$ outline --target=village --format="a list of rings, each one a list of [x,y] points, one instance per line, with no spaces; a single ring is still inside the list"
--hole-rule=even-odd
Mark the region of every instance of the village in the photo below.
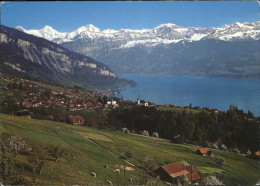
[[[103,110],[103,111],[117,108],[121,109],[125,109],[131,107],[135,105],[144,106],[148,106],[148,103],[151,106],[155,106],[153,102],[147,102],[143,100],[138,99],[137,103],[130,100],[124,100],[121,98],[114,97],[110,97],[113,92],[106,90],[99,90],[87,91],[80,88],[73,88],[53,86],[46,84],[25,79],[18,77],[12,77],[8,75],[0,74],[2,82],[0,85],[2,91],[3,97],[6,97],[6,100],[13,100],[14,104],[3,103],[5,99],[2,99],[2,110],[9,110],[4,107],[7,105],[12,105],[11,114],[30,118],[32,113],[32,109],[36,108],[51,109],[59,108],[60,109],[70,113],[70,121],[74,124],[78,125],[86,123],[86,118],[84,121],[83,117],[78,115],[74,116],[73,112],[82,110],[86,109],[93,110]]]
[[[1,85],[2,89],[8,91],[10,88],[14,93],[11,92],[6,95],[11,96],[16,93],[20,96],[20,100],[15,103],[18,105],[22,105],[27,108],[34,107],[39,107],[41,106],[47,108],[54,106],[59,107],[67,108],[71,111],[79,110],[86,108],[99,108],[103,105],[98,101],[99,94],[94,91],[90,92],[84,91],[80,91],[79,89],[67,88],[60,88],[59,90],[56,88],[38,85],[31,81],[16,77],[17,78],[11,78],[6,75],[1,74],[1,78],[8,84],[6,85]]]
[[[0,84],[1,89],[5,91],[10,90],[7,96],[19,95],[21,101],[15,103],[18,105],[22,105],[27,108],[34,107],[43,107],[48,108],[52,106],[67,108],[71,111],[79,110],[88,108],[93,109],[101,108],[103,106],[106,108],[110,106],[114,107],[121,107],[133,104],[133,101],[129,100],[123,100],[116,97],[111,98],[107,97],[113,93],[111,91],[103,90],[85,91],[81,89],[73,88],[63,87],[58,90],[57,87],[54,88],[50,86],[42,85],[38,85],[32,81],[17,77],[11,77],[7,75],[0,74],[1,78],[7,85]],[[143,100],[139,100],[138,105],[143,105],[148,106],[148,102]],[[101,100],[100,96],[106,96],[105,100]],[[151,101],[150,105],[154,105]]]
[[[16,115],[28,115],[27,109],[41,107],[45,108],[56,107],[65,109],[70,112],[76,111],[84,109],[113,109],[117,108],[122,109],[130,108],[135,105],[139,106],[160,108],[162,107],[167,108],[190,109],[193,107],[189,106],[176,106],[172,104],[159,105],[155,105],[154,102],[142,100],[138,98],[136,102],[129,100],[124,100],[123,98],[113,97],[110,96],[115,93],[107,90],[102,90],[86,91],[82,89],[74,88],[62,87],[50,86],[43,83],[35,82],[18,77],[12,77],[4,74],[0,74],[1,78],[4,83],[0,84],[1,89],[6,92],[5,95],[7,96],[16,98],[15,105],[25,108],[23,110],[19,110]],[[205,106],[204,110],[217,113],[219,109],[211,109]],[[192,109],[201,110],[200,106],[196,106]],[[79,124],[84,124],[81,122],[76,122]]]

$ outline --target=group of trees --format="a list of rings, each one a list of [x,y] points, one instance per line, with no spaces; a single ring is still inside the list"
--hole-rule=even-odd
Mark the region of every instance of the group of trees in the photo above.
[[[23,108],[25,108],[21,106],[16,104],[15,102],[18,101],[12,96],[8,96],[6,95],[1,97],[0,108],[0,112],[2,113],[11,114],[9,115],[14,115],[15,113]]]
[[[20,167],[17,167],[18,162],[17,161],[17,155],[22,152],[25,152],[26,148],[25,149],[26,145],[22,138],[18,137],[19,138],[12,136],[7,139],[3,138],[1,139],[0,148],[0,160],[1,158],[0,165],[0,173],[1,177],[0,178],[0,182],[4,184],[16,185],[35,184],[35,175],[32,171],[31,178],[31,182],[28,182],[23,175],[24,170],[23,166],[19,168]]]
[[[33,107],[29,108],[26,108],[31,111],[32,114],[31,117],[37,119],[50,120],[54,121],[70,123],[69,116],[70,115],[68,110],[66,108],[54,107],[44,108],[46,107]]]
[[[249,149],[253,152],[257,151],[259,146],[258,133],[259,129],[258,128],[259,123],[252,113],[245,113],[237,108],[238,107],[231,106],[227,112],[222,112],[218,113],[202,111],[196,113],[184,111],[180,112],[174,111],[162,111],[152,107],[133,107],[133,109],[119,109],[111,110],[108,116],[108,123],[115,126],[117,129],[126,128],[131,131],[135,131],[137,132],[146,130],[151,134],[154,132],[159,132],[160,137],[172,140],[175,135],[181,135],[185,142],[190,143],[195,143],[201,145],[206,145],[206,142],[218,143],[222,144],[222,143],[226,144],[228,148],[237,148],[241,151],[245,152]]]
[[[0,182],[4,184],[17,185],[35,185],[37,181],[37,175],[40,175],[43,169],[43,168],[50,159],[49,156],[53,158],[52,162],[53,161],[57,162],[58,158],[63,157],[65,150],[59,146],[49,146],[44,148],[36,146],[30,148],[21,137],[12,136],[8,138],[4,138],[7,136],[4,136],[1,141],[0,146],[0,160],[1,158],[0,165]],[[21,163],[18,159],[18,155],[20,156],[22,155],[27,157],[30,164]]]

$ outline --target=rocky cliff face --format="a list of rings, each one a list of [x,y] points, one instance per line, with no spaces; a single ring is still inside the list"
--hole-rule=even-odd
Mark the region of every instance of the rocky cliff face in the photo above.
[[[1,26],[1,66],[4,71],[25,75],[61,84],[66,84],[70,85],[74,84],[86,87],[91,89],[98,88],[114,88],[128,86],[130,82],[117,78],[114,72],[110,70],[107,66],[89,57],[71,51],[57,44],[41,38],[30,35],[14,29],[3,26]]]

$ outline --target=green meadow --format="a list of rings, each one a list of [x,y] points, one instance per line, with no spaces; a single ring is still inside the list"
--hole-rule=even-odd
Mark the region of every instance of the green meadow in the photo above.
[[[214,157],[204,157],[196,154],[195,151],[199,148],[198,146],[183,144],[174,144],[165,140],[150,138],[104,129],[99,129],[81,126],[76,126],[64,123],[31,119],[1,114],[1,139],[7,139],[11,136],[18,136],[22,137],[28,146],[44,149],[49,147],[58,145],[65,150],[64,156],[58,158],[57,162],[51,160],[51,156],[44,165],[41,174],[36,175],[37,184],[66,185],[78,184],[101,185],[107,184],[106,180],[111,180],[113,184],[141,184],[142,179],[147,178],[150,182],[162,185],[163,182],[143,173],[140,169],[127,163],[124,165],[135,169],[130,171],[129,170],[123,171],[124,161],[118,156],[123,156],[126,152],[130,152],[133,156],[128,160],[135,165],[142,167],[145,159],[149,158],[154,160],[154,169],[166,164],[179,162],[184,160],[196,167],[202,177],[209,175],[217,175],[224,179],[224,184],[255,184],[259,179],[260,172],[258,161],[237,154],[213,150]],[[18,165],[23,166],[23,170],[17,169],[29,182],[31,178],[31,162],[29,156],[25,154],[18,154],[16,157]],[[221,168],[217,166],[217,158],[225,159]],[[118,174],[113,171],[117,168],[122,171]],[[133,178],[133,183],[128,182],[129,177]],[[96,172],[95,179],[90,172]],[[75,154],[75,158],[71,158],[71,154]],[[108,169],[103,166],[108,164]]]

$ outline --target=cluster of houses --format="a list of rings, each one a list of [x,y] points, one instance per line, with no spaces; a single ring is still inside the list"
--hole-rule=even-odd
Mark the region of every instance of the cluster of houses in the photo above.
[[[43,85],[41,86],[31,82],[17,77],[13,78],[4,74],[0,74],[2,79],[9,84],[16,84],[15,88],[19,88],[19,92],[21,96],[21,102],[16,102],[16,104],[21,105],[27,108],[34,107],[40,107],[40,106],[48,108],[53,106],[60,107],[68,108],[70,112],[73,111],[90,108],[94,109],[101,108],[114,108],[118,107],[122,108],[126,108],[134,105],[147,107],[154,106],[156,105],[152,102],[149,102],[138,98],[136,102],[129,100],[125,100],[117,98],[116,97],[108,99],[106,103],[102,103],[97,99],[101,96],[106,95],[112,92],[104,90],[100,92],[100,90],[94,91],[84,91],[76,89],[67,88],[53,89],[49,86]],[[175,108],[180,108],[189,109],[189,107],[185,107],[177,106],[170,104],[164,105],[157,105],[157,107],[163,106]],[[1,88],[5,90],[14,89],[13,87],[3,86],[5,85],[0,84]],[[211,111],[217,113],[219,110],[207,108],[202,108],[207,111]],[[200,110],[200,107],[196,106],[194,109]],[[11,95],[13,93],[7,93]]]
[[[152,106],[156,105],[152,102],[150,102],[143,100],[142,100],[138,98],[137,97],[136,105],[139,106],[147,107]],[[119,106],[116,100],[115,99],[117,98],[113,98],[109,100],[108,100],[106,105],[114,107],[114,108]],[[122,99],[118,100],[120,104],[121,102],[122,104],[122,101],[125,103],[128,103],[128,106],[130,102],[130,105],[134,105],[135,103],[133,101],[127,100],[121,100]]]
[[[37,107],[42,106],[47,108],[52,106],[68,108],[71,111],[80,110],[86,108],[97,108],[102,106],[103,105],[97,102],[98,96],[95,92],[90,93],[83,95],[75,89],[67,89],[60,91],[48,89],[41,90],[36,87],[32,88],[34,89],[25,89],[27,90],[21,92],[22,101],[22,105],[26,107]]]
[[[0,83],[1,88],[5,91],[5,95],[10,96],[15,96],[19,99],[14,104],[22,106],[25,108],[16,113],[17,115],[26,117],[30,117],[30,113],[29,108],[36,107],[52,108],[57,107],[65,108],[70,112],[85,109],[95,109],[120,108],[128,108],[136,104],[139,106],[149,106],[148,102],[143,100],[138,99],[136,103],[130,100],[125,100],[117,98],[116,97],[112,98],[107,97],[106,102],[102,101],[102,97],[110,92],[108,91],[102,91],[103,95],[100,91],[86,91],[77,89],[62,87],[56,87],[31,81],[17,77],[12,77],[4,74],[0,74],[1,78],[5,83]],[[83,118],[80,116],[71,119],[72,124],[83,124]],[[150,105],[154,105],[152,102]],[[78,118],[81,117],[81,119]]]
[[[118,107],[127,108],[127,106],[133,106],[135,103],[139,106],[143,106],[148,107],[150,102],[150,106],[154,106],[154,103],[143,100],[137,99],[136,103],[130,100],[125,100],[114,97],[115,98],[109,98],[106,103],[102,103],[99,99],[101,95],[102,96],[109,94],[110,92],[105,90],[101,91],[100,90],[94,91],[85,91],[76,89],[68,88],[53,89],[51,86],[42,85],[38,85],[28,80],[25,80],[17,77],[13,78],[3,74],[0,74],[2,79],[9,85],[0,84],[1,87],[5,90],[12,90],[12,92],[17,92],[20,94],[21,102],[15,103],[21,105],[28,108],[33,107],[40,107],[40,106],[48,108],[54,106],[67,108],[71,111],[79,110],[87,108],[103,108],[101,107],[107,108],[109,107],[114,108]],[[9,94],[12,95],[12,93]]]
[[[43,107],[47,108],[52,107],[61,107],[69,109],[69,111],[73,111],[77,110],[86,109],[88,108],[93,109],[101,108],[106,105],[97,100],[103,95],[94,91],[82,91],[77,89],[67,88],[54,89],[49,86],[43,85],[39,85],[27,80],[22,79],[17,77],[16,78],[12,78],[6,75],[1,74],[1,79],[5,81],[7,85],[1,84],[0,85],[3,90],[13,90],[9,93],[5,94],[11,96],[15,93],[19,94],[20,100],[22,101],[17,101],[16,104],[24,106],[25,108],[36,107]],[[108,106],[119,106],[117,100],[109,100],[107,103]],[[103,91],[103,93],[108,93],[107,91]],[[128,101],[126,104],[130,102]]]
[[[66,109],[71,112],[73,111],[85,109],[90,109],[125,108],[129,108],[135,105],[142,107],[148,107],[155,106],[153,102],[149,102],[142,99],[137,98],[136,102],[129,100],[125,100],[114,97],[115,98],[108,98],[105,103],[100,98],[110,93],[109,91],[87,91],[76,89],[64,87],[56,87],[50,86],[45,84],[37,83],[24,79],[17,77],[12,77],[4,74],[0,74],[2,81],[3,79],[6,83],[0,85],[3,90],[7,90],[5,95],[10,96],[15,95],[20,97],[20,101],[16,101],[15,104],[24,106],[24,108],[29,110],[29,108],[34,107],[41,107],[48,108],[61,107]],[[27,110],[23,110],[17,115],[28,113]],[[169,105],[163,105],[166,106],[178,108],[180,106]],[[215,113],[218,112],[217,109],[213,109]],[[212,109],[204,108],[209,111],[212,111]],[[156,107],[161,107],[158,104]],[[200,108],[195,107],[196,110]],[[80,124],[82,122],[75,122]]]

